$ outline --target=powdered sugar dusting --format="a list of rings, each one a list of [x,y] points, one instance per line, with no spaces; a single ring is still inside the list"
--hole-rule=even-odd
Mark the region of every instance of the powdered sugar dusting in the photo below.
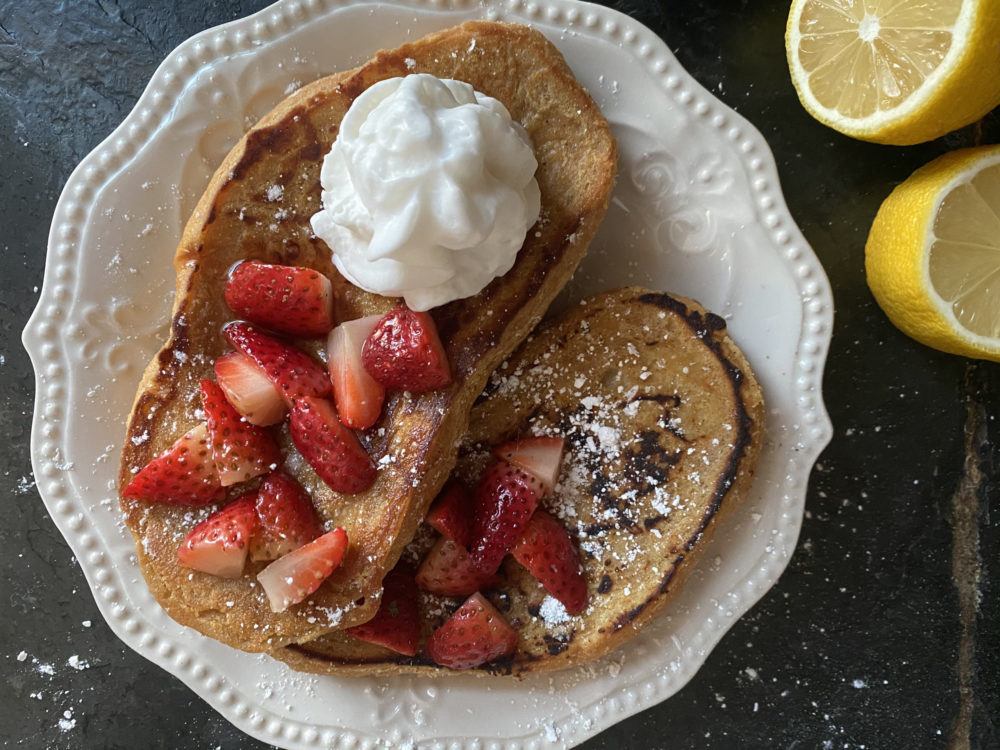
[[[24,495],[31,491],[36,485],[34,478],[30,476],[23,476],[18,479],[16,484],[15,493],[19,495]]]
[[[546,596],[541,605],[539,611],[540,615],[547,625],[551,626],[564,623],[570,619],[570,617],[562,603],[558,600],[551,596]]]
[[[19,673],[16,679],[18,684],[25,690],[25,695],[35,701],[51,701],[53,708],[52,726],[65,734],[79,727],[78,713],[78,704],[83,704],[85,700],[78,692],[56,686],[67,680],[66,674],[60,670],[64,668],[80,673],[92,667],[90,661],[79,654],[70,655],[64,662],[59,658],[44,660],[31,655],[23,648],[12,657],[20,665],[15,668]],[[42,684],[35,688],[31,682]]]
[[[728,364],[709,352],[702,339],[680,316],[643,312],[636,321],[614,308],[600,309],[589,305],[579,309],[578,318],[546,336],[529,339],[521,357],[502,364],[492,376],[484,399],[473,413],[473,433],[460,450],[459,476],[472,486],[485,466],[492,445],[524,435],[564,436],[566,447],[556,488],[540,503],[563,523],[578,544],[588,581],[588,606],[581,615],[573,616],[541,587],[520,579],[517,587],[503,587],[497,606],[513,619],[526,618],[543,626],[528,632],[547,634],[533,649],[555,655],[573,646],[578,630],[615,622],[623,607],[655,597],[681,557],[676,553],[702,534],[706,510],[731,462],[735,438]]]
[[[58,720],[58,728],[64,732],[67,732],[76,727],[76,719],[74,718],[72,709],[66,709],[63,713],[62,717]]]

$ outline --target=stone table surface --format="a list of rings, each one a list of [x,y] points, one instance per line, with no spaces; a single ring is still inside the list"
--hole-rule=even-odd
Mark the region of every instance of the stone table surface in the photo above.
[[[781,580],[724,638],[692,681],[676,696],[609,729],[584,745],[588,748],[1000,748],[1000,553],[997,500],[1000,367],[934,352],[902,336],[885,318],[864,284],[863,249],[868,227],[883,197],[917,167],[949,149],[1000,141],[1000,113],[931,143],[902,149],[852,141],[814,122],[800,107],[788,77],[782,44],[787,2],[748,0],[726,2],[623,0],[614,5],[659,33],[693,77],[756,125],[773,149],[790,210],[827,270],[835,297],[836,321],[823,389],[836,434],[813,471],[798,548]],[[60,191],[73,167],[124,118],[164,55],[191,34],[264,8],[262,0],[176,0],[172,3],[131,0],[4,0],[0,2],[0,180],[5,188],[0,224],[0,495],[7,509],[0,531],[0,600],[8,609],[0,624],[0,743],[11,748],[265,748],[239,731],[177,680],[126,648],[104,623],[79,567],[38,497],[30,465],[29,440],[34,387],[32,369],[18,338],[41,288],[49,222]]]

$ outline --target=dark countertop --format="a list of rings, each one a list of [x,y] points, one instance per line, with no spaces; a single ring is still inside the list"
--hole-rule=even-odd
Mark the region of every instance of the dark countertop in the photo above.
[[[694,78],[757,126],[774,152],[790,210],[831,276],[837,317],[823,388],[836,435],[813,472],[798,549],[780,582],[727,634],[695,678],[677,696],[608,730],[584,746],[588,748],[1000,748],[1000,529],[995,508],[1000,459],[1000,366],[936,353],[906,338],[889,324],[866,289],[862,249],[872,217],[892,187],[934,156],[961,146],[1000,142],[1000,114],[921,147],[893,148],[855,142],[816,123],[799,107],[785,65],[783,38],[787,2],[704,3],[698,0],[626,0],[615,5],[660,34]],[[177,680],[126,648],[105,625],[74,557],[49,518],[36,492],[28,455],[34,377],[18,337],[39,295],[50,216],[69,172],[127,115],[156,66],[175,45],[202,29],[264,8],[264,0],[144,3],[133,0],[74,2],[2,0],[0,6],[0,179],[5,188],[0,239],[0,465],[0,495],[9,507],[0,530],[0,599],[9,609],[0,626],[0,741],[11,748],[265,748],[241,733]]]

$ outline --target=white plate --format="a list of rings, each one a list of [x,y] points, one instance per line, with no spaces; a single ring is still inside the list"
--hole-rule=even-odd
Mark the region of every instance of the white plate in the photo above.
[[[48,510],[76,554],[109,626],[134,650],[177,676],[238,727],[267,742],[290,748],[416,744],[444,747],[545,747],[571,746],[675,693],[689,680],[728,628],[774,584],[792,554],[801,523],[808,473],[832,432],[820,398],[821,377],[832,325],[832,297],[824,272],[785,208],[771,154],[758,131],[695,83],[655,34],[619,12],[570,0],[487,2],[476,0],[401,0],[397,2],[286,0],[248,18],[200,33],[167,56],[129,117],[72,173],[54,213],[42,297],[23,335],[38,377],[31,450],[36,478]],[[633,282],[692,296],[724,316],[762,381],[768,408],[766,440],[752,496],[739,516],[720,530],[675,607],[626,647],[589,667],[524,679],[333,679],[297,675],[270,658],[237,652],[173,623],[155,603],[139,575],[131,541],[117,510],[115,477],[124,425],[142,370],[165,336],[173,289],[172,255],[183,224],[216,164],[249,125],[298,84],[362,62],[377,50],[477,16],[523,22],[537,26],[557,45],[611,122],[621,148],[620,174],[612,208],[568,297]]]

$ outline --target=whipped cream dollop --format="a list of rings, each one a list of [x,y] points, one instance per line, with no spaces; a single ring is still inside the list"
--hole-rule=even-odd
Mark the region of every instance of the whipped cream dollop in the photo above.
[[[540,214],[540,191],[534,176],[537,164],[528,135],[500,102],[477,91],[467,83],[421,73],[376,82],[356,99],[344,117],[337,137],[321,168],[322,209],[311,218],[312,230],[330,246],[336,267],[347,280],[368,291],[382,295],[403,297],[409,308],[420,311],[475,294],[512,267],[527,232]]]

